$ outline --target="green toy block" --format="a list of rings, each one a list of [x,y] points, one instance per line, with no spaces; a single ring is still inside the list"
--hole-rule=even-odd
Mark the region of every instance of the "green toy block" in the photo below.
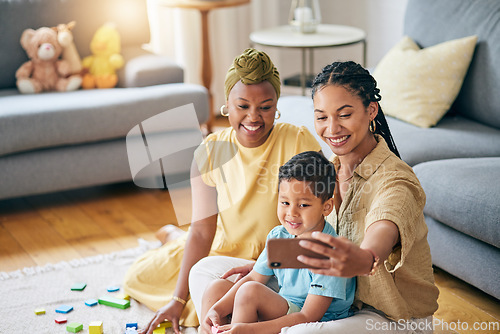
[[[85,288],[87,284],[85,283],[75,283],[71,288],[72,291],[83,291]]]
[[[120,299],[110,296],[105,296],[100,298],[99,298],[98,302],[103,305],[124,309],[128,308],[130,305],[130,301],[128,300]]]
[[[82,323],[74,322],[72,323],[71,323],[66,326],[66,330],[69,332],[76,333],[82,330],[83,330],[83,325]]]
[[[101,321],[92,321],[89,325],[89,334],[103,334],[103,322]]]

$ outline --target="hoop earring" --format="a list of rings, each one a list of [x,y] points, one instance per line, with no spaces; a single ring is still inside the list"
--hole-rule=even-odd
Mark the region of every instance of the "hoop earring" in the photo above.
[[[225,117],[228,117],[229,113],[230,112],[224,113],[225,108],[226,109],[227,109],[226,105],[222,105],[220,109],[220,114]]]
[[[281,116],[281,112],[278,110],[276,110],[277,114],[275,117],[275,120],[278,120]]]
[[[375,120],[373,120],[370,122],[369,129],[371,133],[375,133],[376,129],[376,124]]]

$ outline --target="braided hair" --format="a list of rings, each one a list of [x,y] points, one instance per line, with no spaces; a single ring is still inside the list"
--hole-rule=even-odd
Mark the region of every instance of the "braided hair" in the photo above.
[[[374,133],[382,136],[393,153],[400,158],[400,155],[397,149],[386,120],[379,103],[381,99],[380,91],[377,87],[376,81],[370,73],[360,65],[352,61],[345,62],[335,62],[324,67],[321,72],[315,78],[312,85],[312,97],[314,98],[315,93],[322,88],[329,85],[341,86],[360,98],[364,106],[368,107],[371,102],[376,102],[378,105],[378,113],[374,120],[376,128]]]

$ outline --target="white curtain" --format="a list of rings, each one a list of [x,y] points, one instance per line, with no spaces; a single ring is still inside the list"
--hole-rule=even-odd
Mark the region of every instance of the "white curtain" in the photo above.
[[[208,13],[208,19],[212,68],[212,79],[211,88],[214,104],[214,112],[218,111],[220,106],[225,103],[223,86],[225,75],[235,56],[241,54],[243,50],[250,46],[249,34],[254,30],[266,28],[279,25],[280,7],[283,11],[283,4],[275,0],[252,0],[249,4],[236,7],[214,9]],[[201,84],[200,66],[201,62],[201,16],[198,10],[164,7],[158,0],[147,0],[149,17],[151,29],[151,41],[149,45],[150,50],[156,53],[169,56],[182,66],[185,71],[185,82]],[[278,53],[266,50],[277,64]]]

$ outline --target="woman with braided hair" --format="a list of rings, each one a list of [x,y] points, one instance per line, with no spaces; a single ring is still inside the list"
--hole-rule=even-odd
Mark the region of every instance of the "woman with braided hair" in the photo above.
[[[217,258],[210,266],[210,270],[219,270],[219,276],[230,268],[254,262],[264,248],[267,234],[272,228],[280,224],[276,215],[277,199],[277,176],[279,167],[296,154],[306,151],[320,151],[320,145],[306,128],[274,122],[280,116],[276,105],[280,94],[280,76],[270,58],[263,52],[248,48],[242,55],[236,57],[226,76],[225,85],[226,104],[221,109],[221,114],[228,117],[231,127],[209,135],[195,152],[195,162],[191,170],[192,213],[190,229],[187,233],[176,239],[164,243],[162,247],[148,252],[138,259],[130,268],[124,280],[124,290],[132,297],[156,311],[155,315],[141,332],[149,334],[162,322],[167,320],[172,322],[175,334],[179,333],[179,325],[191,327],[198,325],[195,309],[191,296],[196,295],[199,288],[205,286],[202,275],[197,276],[197,283],[188,287],[188,277],[192,266],[202,258]]]
[[[325,67],[313,82],[314,121],[316,132],[328,144],[335,156],[333,160],[338,178],[334,197],[335,209],[327,219],[341,237],[335,238],[322,233],[315,233],[312,237],[331,245],[326,247],[304,242],[302,246],[329,257],[326,261],[301,257],[302,262],[320,268],[311,271],[318,274],[346,277],[357,277],[357,286],[354,305],[357,309],[353,317],[329,323],[321,328],[314,324],[303,324],[292,327],[281,333],[368,333],[378,329],[385,333],[432,333],[432,315],[437,309],[438,290],[434,283],[430,251],[427,239],[427,228],[423,214],[425,194],[411,167],[401,160],[383,113],[378,102],[381,98],[375,80],[365,68],[353,62],[337,62]]]
[[[375,80],[366,69],[356,63],[350,62],[336,62],[326,66],[316,77],[313,83],[314,123],[316,132],[328,145],[334,154],[333,161],[337,174],[337,180],[333,198],[335,208],[327,219],[340,237],[336,237],[315,231],[311,236],[331,246],[323,246],[303,240],[301,246],[327,256],[325,260],[299,256],[299,260],[306,264],[321,269],[311,269],[311,273],[343,277],[357,277],[357,285],[353,309],[354,316],[329,322],[305,323],[281,329],[281,334],[387,333],[433,333],[432,315],[437,309],[438,290],[434,283],[430,251],[427,239],[427,228],[423,214],[425,195],[421,186],[411,167],[401,160],[383,113],[378,102],[381,98]],[[222,278],[237,273],[243,275],[249,270],[249,266],[230,269]]]

